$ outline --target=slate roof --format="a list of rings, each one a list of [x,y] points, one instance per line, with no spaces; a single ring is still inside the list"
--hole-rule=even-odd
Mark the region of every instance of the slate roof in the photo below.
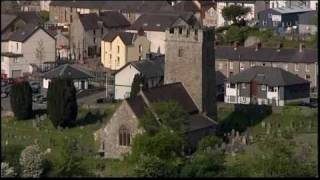
[[[281,48],[279,52],[278,53],[277,48],[262,48],[255,52],[255,48],[249,47],[238,47],[236,51],[234,48],[230,46],[216,46],[215,53],[215,58],[220,60],[227,59],[231,60],[250,61],[258,61],[273,62],[277,62],[308,63],[313,63],[318,61],[318,54],[317,50],[311,49],[306,49],[306,48],[301,52],[300,53],[298,48]]]
[[[143,14],[133,23],[129,29],[138,30],[142,27],[144,30],[155,31],[163,31],[163,32],[168,28],[170,28],[179,18],[183,19],[178,15],[166,14]]]
[[[93,76],[84,70],[79,68],[79,67],[69,64],[63,64],[45,73],[44,73],[43,77],[46,78],[50,79],[54,78],[63,77],[68,77],[72,79],[86,79],[93,78]]]
[[[223,85],[227,78],[228,77],[224,76],[224,74],[222,72],[218,71],[216,71],[216,86],[221,85]]]
[[[286,71],[280,68],[268,67],[258,66],[254,66],[235,75],[228,79],[228,82],[235,83],[248,83],[252,81],[253,80],[258,84],[263,84],[271,86],[285,86],[310,83],[308,81],[296,75]]]
[[[296,13],[300,13],[305,12],[312,11],[312,9],[305,7],[296,6],[292,6],[290,7],[274,8],[272,8],[273,10],[278,12],[282,14]]]
[[[151,103],[166,101],[171,101],[171,100],[175,101],[182,106],[183,109],[190,114],[199,112],[198,111],[198,109],[187,92],[183,85],[179,82],[180,83],[176,83],[168,84],[158,87],[151,88],[147,90],[143,91],[145,95]]]
[[[169,101],[175,101],[182,106],[183,110],[189,113],[189,118],[185,120],[185,124],[188,132],[199,130],[205,128],[214,127],[218,124],[211,119],[201,114],[198,114],[198,110],[196,106],[193,102],[191,98],[181,83],[173,83],[171,84],[167,84],[160,87],[150,88],[152,89],[144,90],[143,92],[150,103]],[[142,96],[140,94],[133,98],[128,98],[126,100],[137,117],[139,118],[143,116],[148,106],[145,102]]]
[[[20,42],[24,42],[25,41],[34,34],[37,30],[41,28],[42,30],[46,32],[45,30],[38,26],[33,24],[28,24],[24,26],[24,27],[17,30],[10,35],[5,38],[5,40],[2,39],[2,41],[8,40]],[[53,38],[51,34],[47,33]]]
[[[160,56],[159,56],[151,60],[145,59],[146,60],[134,61],[130,62],[130,64],[136,68],[145,78],[159,77],[163,77],[164,75],[164,55]]]
[[[20,18],[28,24],[33,24],[37,25],[41,23],[41,18],[39,14],[40,13],[34,12],[19,12],[18,15],[19,19]]]
[[[1,31],[2,31],[8,27],[11,23],[17,19],[17,16],[16,15],[6,14],[1,14]]]
[[[299,17],[299,24],[314,25],[316,25],[317,21],[318,13],[318,11],[312,11],[304,13],[298,15]]]
[[[194,12],[200,11],[200,10],[193,1],[182,1],[178,3],[173,6],[174,9],[178,11]]]
[[[98,23],[99,18],[98,17],[96,13],[91,13],[87,14],[79,14],[79,18],[81,23],[83,26],[85,30],[86,31],[90,30],[97,29],[99,28]]]
[[[129,21],[120,13],[115,11],[107,11],[102,13],[101,12],[99,19],[104,22],[103,23],[105,27],[127,27],[131,25]]]
[[[137,35],[134,33],[129,32],[115,31],[110,31],[110,32],[106,34],[103,38],[104,41],[111,42],[118,36],[119,36],[124,43],[124,44],[128,45],[132,45],[133,43],[134,37]]]

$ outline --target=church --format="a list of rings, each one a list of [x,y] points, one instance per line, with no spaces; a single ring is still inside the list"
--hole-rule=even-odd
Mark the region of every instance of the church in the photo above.
[[[214,33],[214,28],[179,27],[174,27],[166,30],[166,37],[165,44],[166,50],[164,76],[165,85],[144,90],[141,89],[139,93],[136,97],[123,100],[115,112],[106,124],[95,133],[95,140],[99,142],[100,146],[99,152],[106,158],[113,158],[118,159],[130,152],[132,140],[138,134],[145,132],[143,128],[139,126],[139,120],[144,114],[147,109],[150,109],[152,103],[167,101],[175,101],[188,113],[186,137],[190,145],[190,149],[194,149],[201,138],[215,132],[217,128],[216,115],[217,115],[215,85]]]

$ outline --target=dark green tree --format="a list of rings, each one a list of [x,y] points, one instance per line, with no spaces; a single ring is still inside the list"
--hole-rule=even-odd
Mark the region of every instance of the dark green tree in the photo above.
[[[234,26],[231,26],[228,30],[225,35],[225,40],[229,43],[238,42],[242,42],[246,39],[245,38],[244,34],[240,27],[236,26],[232,25]]]
[[[15,84],[12,86],[10,94],[10,101],[12,110],[14,114],[17,119],[26,119],[31,118],[33,113],[32,110],[32,89],[27,81],[23,81]]]
[[[131,98],[135,97],[139,92],[140,90],[140,84],[144,85],[142,86],[145,87],[144,84],[142,75],[138,74],[137,73],[134,77],[131,88],[130,97]]]
[[[49,12],[47,11],[40,11],[40,17],[41,19],[40,23],[42,26],[45,22],[49,21]]]
[[[49,88],[47,93],[48,103],[47,108],[48,114],[55,128],[59,127],[57,126],[64,127],[71,126],[76,120],[78,108],[77,103],[76,94],[76,90],[74,86],[73,82],[71,79],[61,78],[56,78],[58,79],[53,79],[49,85]]]
[[[222,14],[223,18],[227,21],[233,21],[233,24],[240,24],[240,22],[239,17],[247,15],[251,10],[251,8],[249,7],[244,7],[236,5],[231,5],[227,7],[224,7],[222,10]]]

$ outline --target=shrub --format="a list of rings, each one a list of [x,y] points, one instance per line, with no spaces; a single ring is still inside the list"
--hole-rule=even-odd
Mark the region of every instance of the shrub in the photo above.
[[[32,89],[27,81],[23,81],[15,84],[12,86],[10,94],[10,101],[12,110],[16,118],[21,120],[23,119],[27,119],[32,117]]]
[[[203,138],[202,138],[198,145],[198,149],[201,151],[203,151],[209,148],[214,149],[216,145],[220,146],[222,144],[222,140],[216,136],[212,135],[208,136],[207,136]]]
[[[76,119],[78,109],[76,95],[76,90],[74,86],[72,79],[58,78],[52,81],[49,85],[49,87],[47,95],[48,99],[48,103],[47,108],[48,114],[55,128],[56,127],[65,127],[73,125]]]
[[[33,145],[26,147],[22,152],[20,158],[20,164],[22,169],[21,174],[22,177],[31,177],[36,178],[41,176],[44,170],[44,163],[43,154],[41,151],[39,146],[37,145]]]

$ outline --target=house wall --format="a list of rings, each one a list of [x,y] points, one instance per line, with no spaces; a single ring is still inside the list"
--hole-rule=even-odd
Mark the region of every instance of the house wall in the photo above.
[[[119,69],[126,64],[127,60],[127,51],[128,46],[125,45],[119,36],[118,36],[111,42],[101,41],[101,50],[102,54],[101,57],[101,61],[104,66],[104,67],[109,68],[113,70],[117,70]],[[119,53],[118,50],[118,46],[119,48]],[[110,56],[111,54],[111,58]]]
[[[103,129],[101,140],[101,147],[103,143],[104,145],[104,150],[103,148],[105,158],[113,158],[118,159],[123,157],[123,156],[131,151],[131,147],[129,146],[120,146],[119,143],[119,128],[123,125],[130,130],[130,143],[132,143],[133,138],[138,134],[140,134],[144,132],[143,128],[138,128],[139,123],[138,119],[135,115],[126,101],[123,101],[121,104],[107,123]]]
[[[8,79],[13,77],[12,74],[13,71],[21,71],[20,77],[21,76],[24,74],[22,73],[28,73],[29,71],[29,65],[28,63],[24,61],[23,57],[9,57],[1,56],[1,73],[7,74]]]
[[[140,73],[135,67],[130,64],[115,75],[115,99],[123,99],[127,98],[127,95],[130,95],[131,90],[131,86],[135,75]]]
[[[85,43],[85,33],[86,33],[82,25],[78,16],[79,15],[74,16],[76,17],[73,21],[70,26],[70,43],[71,53],[73,53],[75,57],[75,59],[82,61],[83,61],[83,52],[85,48],[86,50]]]
[[[29,64],[34,64],[38,65],[40,64],[40,60],[36,58],[36,49],[39,49],[41,41],[42,43],[44,57],[43,55],[42,63],[47,62],[55,62],[56,58],[56,54],[55,50],[56,46],[56,42],[54,38],[49,35],[41,29],[40,29],[32,35],[28,40],[23,43],[22,48],[23,57],[24,61],[28,63]]]
[[[84,83],[84,89],[88,89],[88,80],[73,80],[75,88],[78,89],[83,89],[82,87],[82,83]],[[43,78],[43,88],[47,89],[49,88],[49,84],[51,81],[51,79],[49,79]]]
[[[215,69],[221,71],[228,79],[230,76],[230,72],[233,72],[233,76],[240,72],[240,67],[243,67],[243,71],[253,66],[258,66],[277,67],[282,68],[282,69],[297,75],[300,77],[305,79],[311,82],[310,85],[312,89],[312,87],[316,87],[319,85],[317,84],[318,68],[317,63],[299,63],[277,62],[269,62],[253,61],[249,61],[241,60],[241,62],[232,60],[220,59],[216,59],[215,68]],[[233,65],[233,68],[231,68],[230,63],[234,64]],[[297,72],[295,68],[295,67],[297,63]],[[308,80],[307,75],[311,77]]]
[[[146,54],[149,52],[150,48],[150,44],[151,44],[149,40],[148,40],[146,36],[137,36],[137,37],[136,41],[135,39],[132,46],[128,46],[128,51],[126,59],[126,62],[134,61],[139,60],[139,56],[141,60],[146,58]],[[141,45],[142,49],[141,53],[139,53],[139,45]]]

